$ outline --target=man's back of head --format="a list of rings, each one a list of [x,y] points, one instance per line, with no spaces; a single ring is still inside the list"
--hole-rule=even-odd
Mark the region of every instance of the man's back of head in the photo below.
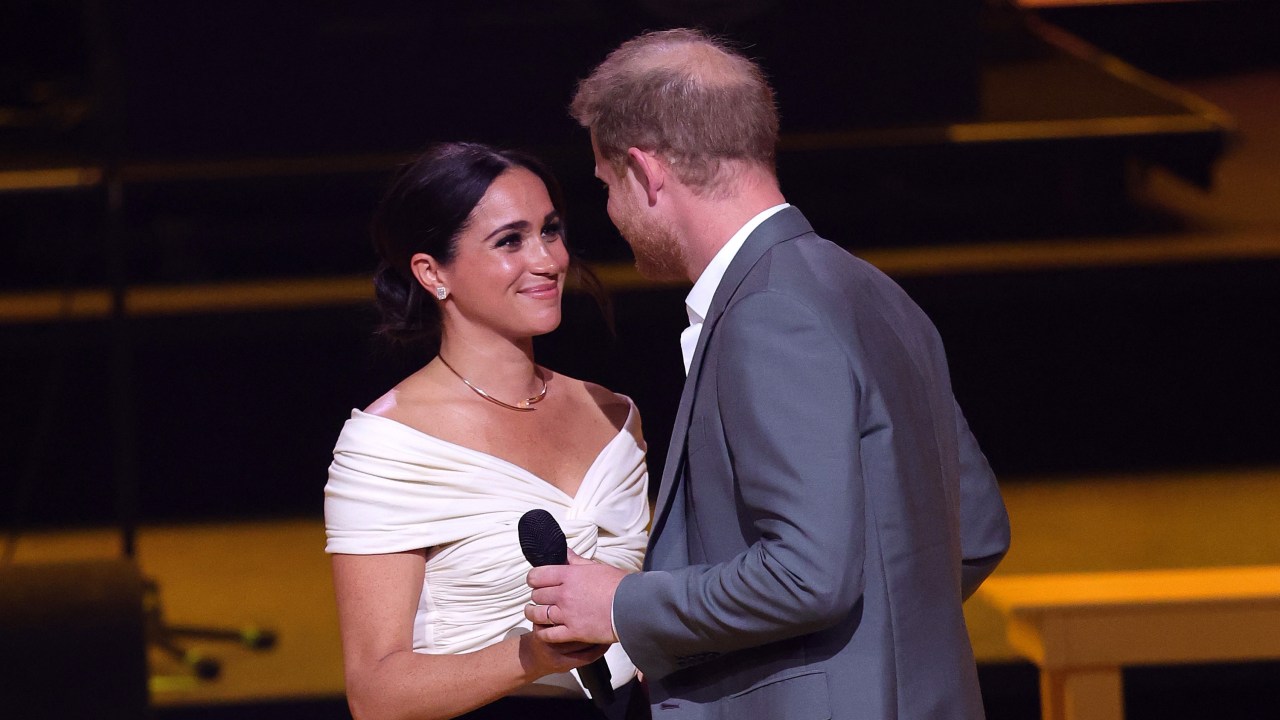
[[[774,173],[779,122],[773,92],[758,65],[722,41],[691,29],[676,29],[647,33],[627,42],[611,53],[578,87],[570,109],[574,118],[591,132],[601,155],[621,172],[628,148],[635,147],[662,156],[682,183],[699,194],[714,195],[727,191],[736,169],[749,165]]]

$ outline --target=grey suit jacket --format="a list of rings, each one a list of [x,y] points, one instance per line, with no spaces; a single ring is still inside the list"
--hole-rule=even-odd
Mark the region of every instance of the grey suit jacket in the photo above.
[[[984,715],[961,605],[1002,558],[1010,543],[1007,514],[992,473],[954,400],[941,340],[931,322],[895,283],[866,263],[816,235],[799,210],[788,207],[753,231],[727,270],[710,306],[682,395],[657,502],[645,572],[625,577],[615,595],[614,618],[621,644],[648,679],[654,717],[741,720],[979,718]]]

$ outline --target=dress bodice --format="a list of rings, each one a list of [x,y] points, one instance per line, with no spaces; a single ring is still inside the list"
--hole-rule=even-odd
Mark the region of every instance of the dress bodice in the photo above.
[[[531,595],[524,578],[530,567],[520,551],[517,529],[519,518],[530,509],[544,508],[560,523],[570,548],[580,555],[629,570],[641,569],[649,514],[644,446],[635,409],[628,399],[630,411],[622,429],[600,450],[573,497],[519,466],[486,453],[437,438],[390,419],[354,410],[337,441],[324,495],[328,553],[373,554],[428,548],[423,588],[414,625],[414,651],[445,655],[472,652],[531,629],[522,612]],[[634,676],[634,669],[617,644],[606,654],[617,686]],[[541,682],[580,689],[576,678],[566,674],[544,678]]]

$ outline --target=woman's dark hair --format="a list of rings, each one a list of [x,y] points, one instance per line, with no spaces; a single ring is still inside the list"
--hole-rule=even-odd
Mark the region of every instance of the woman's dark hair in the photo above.
[[[442,321],[439,306],[412,274],[410,260],[417,253],[427,253],[443,266],[449,265],[456,255],[458,235],[465,229],[472,212],[497,177],[507,170],[517,167],[527,169],[541,179],[564,225],[565,211],[562,189],[549,169],[538,160],[520,151],[502,150],[478,143],[455,142],[434,144],[414,160],[400,167],[377,207],[372,224],[373,244],[380,261],[374,279],[376,302],[382,318],[377,332],[398,345],[422,347],[434,354],[438,349]],[[569,276],[595,297],[611,326],[607,299],[599,279],[571,254]]]

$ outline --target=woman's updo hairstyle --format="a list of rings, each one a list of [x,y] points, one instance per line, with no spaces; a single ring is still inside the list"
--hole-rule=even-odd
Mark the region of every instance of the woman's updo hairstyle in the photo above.
[[[430,291],[424,289],[412,273],[409,261],[417,253],[427,253],[443,266],[450,265],[456,254],[458,236],[466,227],[473,210],[499,175],[515,166],[527,169],[543,180],[553,205],[564,221],[564,204],[561,189],[550,171],[533,157],[516,151],[499,150],[482,144],[453,142],[432,145],[416,159],[400,167],[376,209],[372,224],[373,243],[380,262],[374,277],[376,301],[382,317],[378,332],[398,345],[422,347],[432,353],[438,350],[442,321],[439,305]]]

